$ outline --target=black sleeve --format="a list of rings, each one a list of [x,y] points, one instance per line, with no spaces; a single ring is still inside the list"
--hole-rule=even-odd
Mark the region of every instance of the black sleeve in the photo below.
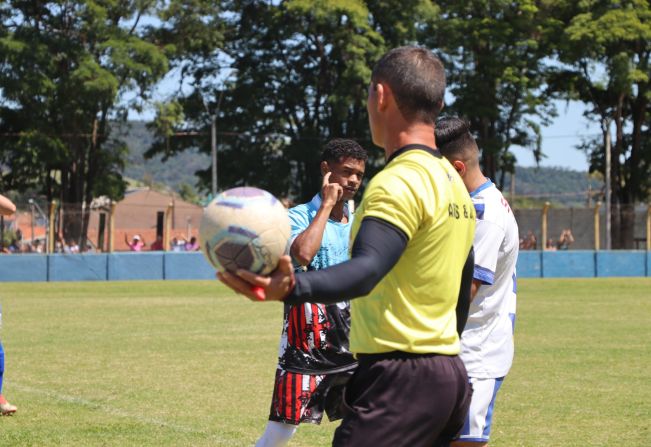
[[[462,276],[458,300],[456,309],[457,327],[457,331],[460,337],[464,329],[467,321],[471,299],[471,288],[473,279],[474,267],[474,250],[472,246],[462,271]]]
[[[383,220],[376,218],[368,217],[363,220],[354,242],[350,260],[322,270],[296,274],[296,284],[293,290],[285,299],[285,303],[294,304],[308,302],[315,302],[328,304],[360,297],[367,295],[392,268],[397,262],[404,251],[408,241],[407,235],[397,227]]]

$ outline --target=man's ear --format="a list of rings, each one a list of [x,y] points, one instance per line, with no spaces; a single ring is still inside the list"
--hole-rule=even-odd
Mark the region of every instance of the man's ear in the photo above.
[[[320,168],[322,178],[326,173],[330,172],[330,169],[328,164],[327,161],[323,161],[320,164]]]
[[[455,169],[460,175],[462,177],[465,175],[466,171],[466,167],[465,163],[459,160],[453,160],[452,164]]]
[[[375,92],[377,100],[377,106],[378,110],[384,110],[388,105],[389,96],[391,93],[390,88],[385,84],[378,82],[375,86]]]

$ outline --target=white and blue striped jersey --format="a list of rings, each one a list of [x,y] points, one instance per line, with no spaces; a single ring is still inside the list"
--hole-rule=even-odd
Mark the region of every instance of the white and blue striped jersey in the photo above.
[[[501,193],[492,182],[489,180],[470,194],[476,211],[476,228],[474,240],[475,266],[473,279],[482,282],[470,306],[468,319],[461,341],[462,347],[461,356],[470,377],[481,378],[497,378],[504,377],[511,367],[514,351],[513,335],[515,319],[516,299],[516,264],[519,247],[519,239],[517,223],[508,203]]]

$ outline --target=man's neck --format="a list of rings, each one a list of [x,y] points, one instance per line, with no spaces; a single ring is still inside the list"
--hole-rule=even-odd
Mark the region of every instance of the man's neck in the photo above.
[[[345,215],[344,208],[345,203],[342,199],[341,201],[337,202],[331,210],[329,217],[331,219],[334,221],[339,222],[346,222],[347,220],[347,216]]]
[[[385,155],[385,159],[388,160],[394,152],[405,146],[412,144],[420,144],[435,149],[436,145],[433,126],[422,123],[418,123],[416,124],[412,124],[408,127],[392,132],[387,132],[384,143]]]
[[[468,172],[464,178],[464,183],[470,194],[475,191],[489,180],[488,178],[483,175],[480,169],[476,169],[471,172]]]

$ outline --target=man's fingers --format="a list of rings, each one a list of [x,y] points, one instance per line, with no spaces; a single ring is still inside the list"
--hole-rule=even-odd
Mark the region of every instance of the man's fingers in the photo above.
[[[322,187],[324,187],[329,184],[329,179],[331,175],[331,172],[327,172],[324,176],[323,178]]]
[[[228,272],[218,272],[217,276],[219,280],[236,292],[244,295],[250,299],[258,301],[257,297],[251,289],[251,285],[239,277]]]
[[[246,270],[242,269],[238,269],[236,272],[239,277],[251,284],[256,286],[265,287],[269,285],[270,281],[270,277],[261,276]]]
[[[293,268],[290,256],[284,255],[279,260],[278,266],[277,269],[282,273],[285,275],[291,275],[293,271]]]

